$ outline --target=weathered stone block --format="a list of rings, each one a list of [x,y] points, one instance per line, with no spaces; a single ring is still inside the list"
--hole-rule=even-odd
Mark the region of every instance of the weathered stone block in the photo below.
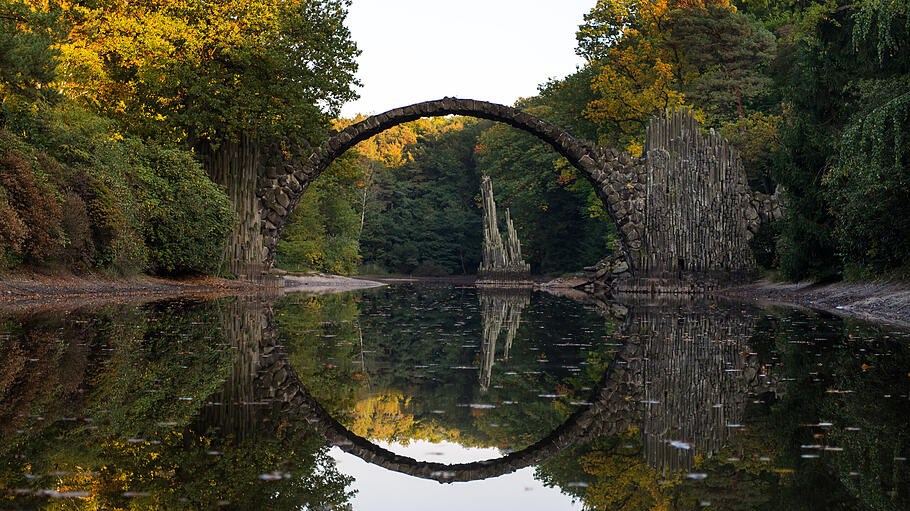
[[[745,218],[751,221],[757,219],[759,215],[754,205],[750,204],[745,210]]]
[[[302,192],[303,188],[300,184],[298,179],[294,175],[290,175],[287,184],[288,189],[292,191],[296,194]]]

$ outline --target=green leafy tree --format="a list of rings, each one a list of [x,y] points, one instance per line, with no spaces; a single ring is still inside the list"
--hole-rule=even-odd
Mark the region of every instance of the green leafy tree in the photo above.
[[[479,190],[479,176],[474,159],[474,143],[483,123],[467,118],[435,118],[419,120],[404,126],[390,137],[379,141],[377,150],[365,154],[374,154],[379,160],[373,160],[376,169],[370,184],[372,189],[361,237],[364,264],[373,263],[385,269],[403,273],[416,273],[429,275],[474,273],[479,263],[481,244],[480,211],[474,199]]]
[[[556,153],[546,144],[530,135],[502,125],[494,125],[483,132],[478,140],[476,157],[481,166],[493,179],[495,197],[500,207],[510,207],[520,239],[524,246],[523,252],[536,273],[560,273],[578,270],[587,265],[592,265],[611,251],[615,230],[592,186],[563,158]],[[551,108],[544,100],[535,98],[523,104],[530,113],[550,114]]]
[[[44,7],[34,8],[31,2],[24,0],[1,0],[0,5],[0,91],[4,96],[11,92],[35,98],[54,94],[53,89],[49,87],[55,76],[54,71],[55,59],[59,52],[54,47],[62,35],[61,9],[53,2],[47,3]],[[0,112],[0,121],[6,108],[5,100]]]
[[[0,213],[0,267],[15,267],[26,261],[34,265],[64,264],[75,270],[102,269],[128,275],[149,270],[164,273],[216,270],[221,262],[224,239],[235,220],[226,195],[208,179],[192,153],[126,134],[110,120],[91,112],[59,93],[61,76],[54,69],[70,43],[61,27],[72,27],[61,20],[84,12],[83,7],[70,5],[63,9],[54,3],[7,1],[0,3],[0,142]]]
[[[788,278],[821,278],[842,275],[843,263],[883,271],[907,264],[900,254],[906,253],[905,224],[906,164],[903,135],[906,131],[906,79],[900,78],[908,73],[906,37],[891,39],[886,34],[906,34],[906,9],[878,9],[875,3],[855,5],[814,4],[803,13],[804,21],[783,46],[777,67],[787,109],[781,131],[782,150],[776,159],[774,178],[787,189],[788,213],[781,225],[781,238],[778,246],[782,269]],[[880,43],[862,39],[873,30],[881,36]],[[884,47],[894,58],[879,58]]]
[[[724,6],[706,5],[698,8],[681,9],[673,23],[668,44],[683,54],[682,73],[694,75],[682,89],[688,99],[713,116],[715,121],[721,121],[745,117],[749,104],[768,95],[773,82],[766,69],[776,50],[776,39],[759,23],[752,20],[746,15]]]
[[[880,273],[897,270],[910,275],[910,166],[910,63],[910,23],[910,4],[903,2],[883,3],[870,2],[862,4],[852,18],[855,23],[853,34],[858,53],[869,59],[873,56],[872,48],[860,51],[858,46],[874,47],[878,59],[867,64],[863,74],[850,84],[850,89],[857,99],[857,109],[845,126],[832,167],[825,177],[826,193],[831,202],[831,213],[835,220],[839,251],[850,271],[861,273],[866,270]]]
[[[307,190],[291,214],[279,245],[277,264],[287,270],[315,270],[343,274],[353,274],[360,263],[360,235],[362,216],[356,210],[362,206],[361,187],[365,186],[361,168],[353,154],[349,153],[334,162]]]

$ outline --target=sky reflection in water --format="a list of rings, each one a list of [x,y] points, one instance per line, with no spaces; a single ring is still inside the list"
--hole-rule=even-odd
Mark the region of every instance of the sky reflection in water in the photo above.
[[[355,478],[353,485],[358,492],[352,501],[355,510],[395,510],[402,511],[434,509],[462,510],[467,509],[510,509],[534,511],[567,510],[582,510],[581,502],[572,503],[572,498],[553,488],[547,488],[534,478],[534,469],[530,467],[497,478],[480,481],[443,484],[432,481],[418,479],[370,464],[335,447],[330,454],[336,460],[341,471]],[[380,446],[393,452],[414,458],[431,460],[435,457],[454,463],[460,463],[497,457],[499,453],[494,448],[467,448],[451,442],[430,443],[425,441],[416,441],[407,446],[377,441]]]

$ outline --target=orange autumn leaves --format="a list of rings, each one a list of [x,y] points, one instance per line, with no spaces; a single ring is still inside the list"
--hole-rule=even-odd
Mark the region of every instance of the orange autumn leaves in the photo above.
[[[597,69],[592,85],[596,98],[588,104],[585,114],[592,121],[609,126],[618,136],[620,142],[627,144],[633,142],[643,123],[649,116],[667,109],[674,110],[686,102],[680,88],[687,79],[680,50],[671,43],[673,20],[683,12],[710,7],[721,7],[735,10],[727,0],[696,0],[690,1],[658,0],[599,0],[578,31],[578,53],[587,59]]]

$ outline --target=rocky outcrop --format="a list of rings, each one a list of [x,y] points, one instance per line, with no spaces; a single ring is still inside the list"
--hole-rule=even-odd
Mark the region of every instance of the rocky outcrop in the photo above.
[[[493,197],[492,182],[488,176],[484,175],[481,179],[481,189],[483,205],[483,236],[482,249],[483,259],[478,274],[478,282],[482,284],[501,284],[516,283],[524,281],[529,283],[530,267],[522,258],[520,243],[511,219],[509,210],[506,209],[505,221],[506,233],[505,239],[501,236],[498,226],[498,215],[495,201]]]

